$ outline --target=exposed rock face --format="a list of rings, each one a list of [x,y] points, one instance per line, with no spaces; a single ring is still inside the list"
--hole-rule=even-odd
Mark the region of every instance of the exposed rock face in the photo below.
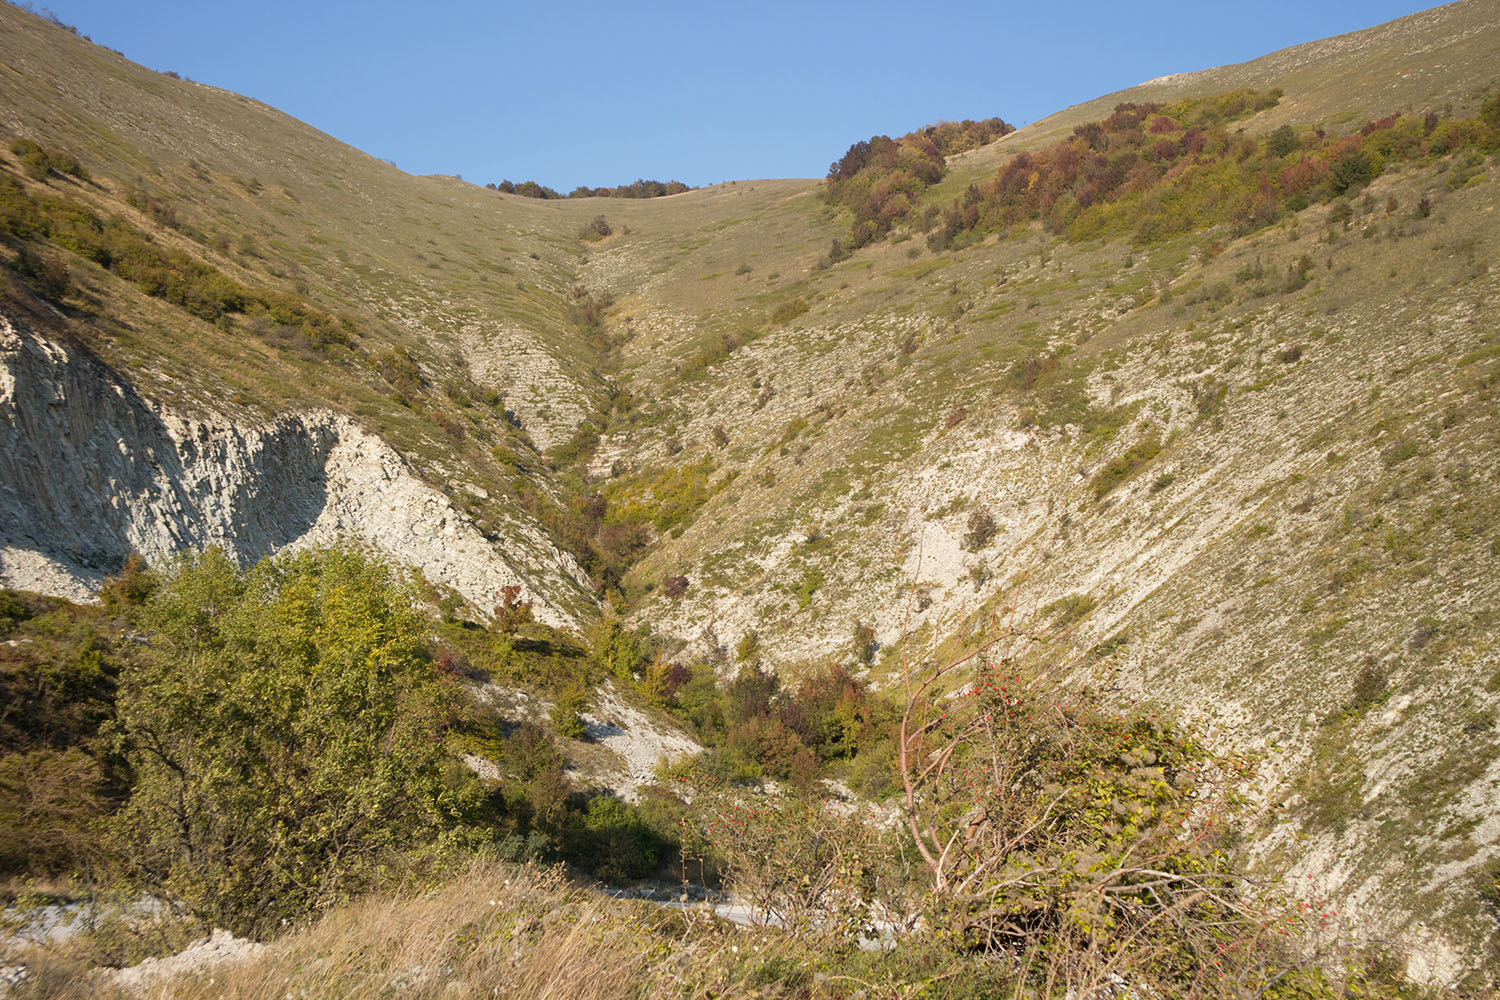
[[[194,941],[183,951],[161,959],[148,958],[136,965],[104,973],[102,979],[126,990],[143,992],[161,981],[185,974],[204,973],[222,965],[252,960],[265,954],[268,950],[266,945],[240,938],[225,930],[215,928],[210,937]]]
[[[540,621],[574,628],[587,579],[572,557],[554,547],[533,525],[508,524],[506,547],[490,541],[443,494],[418,478],[402,457],[350,418],[328,412],[291,413],[255,426],[221,417],[189,418],[162,411],[136,393],[124,379],[86,352],[51,342],[0,320],[0,582],[84,600],[134,551],[156,563],[185,548],[220,547],[242,563],[287,548],[356,538],[395,562],[419,568],[432,582],[450,586],[478,608],[490,608],[501,586],[520,584]]]

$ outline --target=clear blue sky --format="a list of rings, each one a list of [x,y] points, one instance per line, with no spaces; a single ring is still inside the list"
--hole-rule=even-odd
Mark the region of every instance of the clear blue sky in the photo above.
[[[876,133],[896,135],[936,120],[999,116],[1018,126],[1078,102],[1165,74],[1243,61],[1289,45],[1373,25],[1431,5],[1417,0],[1267,0],[1224,4],[1203,0],[1130,3],[1080,0],[1032,3],[905,0],[700,3],[400,0],[37,0],[65,22],[139,63],[255,97],[412,173],[453,173],[475,182],[534,179],[557,188],[621,184],[641,177],[702,185],[730,179],[820,175],[851,143]]]

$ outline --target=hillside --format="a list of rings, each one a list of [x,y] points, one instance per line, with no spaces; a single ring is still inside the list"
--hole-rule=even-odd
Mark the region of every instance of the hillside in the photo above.
[[[156,563],[185,547],[219,545],[245,563],[287,546],[359,538],[488,617],[505,585],[520,586],[542,622],[584,635],[609,607],[662,638],[670,658],[732,672],[743,648],[790,678],[837,660],[888,686],[901,660],[999,610],[1062,634],[1072,653],[1057,666],[1115,698],[1196,719],[1216,741],[1266,756],[1256,856],[1333,900],[1359,932],[1410,947],[1414,975],[1452,981],[1479,964],[1497,929],[1481,898],[1480,872],[1500,858],[1500,471],[1496,154],[1476,138],[1435,150],[1431,135],[1479,134],[1500,80],[1500,8],[1470,0],[1234,66],[1166,77],[1070,109],[957,156],[889,235],[834,259],[851,222],[815,180],[745,180],[656,199],[526,199],[444,177],[412,177],[248,98],[154,73],[9,5],[0,6],[0,114],[8,219],[26,218],[67,273],[61,295],[22,269],[18,237],[0,251],[0,581],[82,598],[137,551]],[[1333,163],[1342,138],[1382,141],[1365,123],[1405,114],[1413,141],[1349,183],[1310,188],[1248,219],[1204,209],[1175,230],[1147,231],[1186,168],[1031,218],[1001,202],[1000,172],[1132,104],[1159,103],[1163,135],[1186,136],[1201,101],[1245,89],[1262,104],[1201,127],[1220,177],[1284,177],[1299,161]],[[81,169],[29,173],[13,139],[75,158]],[[187,280],[181,296],[122,265],[128,250]],[[1269,137],[1287,125],[1295,145],[1274,163]],[[875,655],[859,656],[850,637],[873,627]],[[612,232],[595,240],[584,228],[602,213]]]

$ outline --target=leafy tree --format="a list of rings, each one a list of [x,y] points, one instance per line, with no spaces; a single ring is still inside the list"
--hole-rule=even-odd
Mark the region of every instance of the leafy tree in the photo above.
[[[464,817],[483,800],[477,780],[447,753],[444,736],[460,718],[457,682],[435,670],[427,653],[426,624],[410,592],[395,583],[387,567],[350,549],[336,548],[265,560],[248,571],[240,571],[218,550],[187,557],[164,576],[142,614],[154,638],[150,660],[121,674],[116,743],[134,778],[130,797],[110,826],[130,871],[144,886],[220,927],[251,934],[337,901],[375,882],[398,865],[477,836]]]

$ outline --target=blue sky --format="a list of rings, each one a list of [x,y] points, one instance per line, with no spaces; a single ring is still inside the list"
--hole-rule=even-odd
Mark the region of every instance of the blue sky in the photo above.
[[[1020,126],[1061,108],[1160,75],[1250,59],[1282,47],[1379,23],[1428,6],[1411,0],[1262,0],[1238,5],[1192,0],[1132,3],[1072,0],[1025,4],[910,0],[894,2],[635,3],[323,0],[52,0],[45,5],[63,21],[140,63],[253,96],[412,173],[453,173],[475,182],[534,179],[560,189],[625,183],[640,177],[702,185],[732,179],[821,175],[850,143],[876,133],[896,135],[935,120],[997,116]]]

